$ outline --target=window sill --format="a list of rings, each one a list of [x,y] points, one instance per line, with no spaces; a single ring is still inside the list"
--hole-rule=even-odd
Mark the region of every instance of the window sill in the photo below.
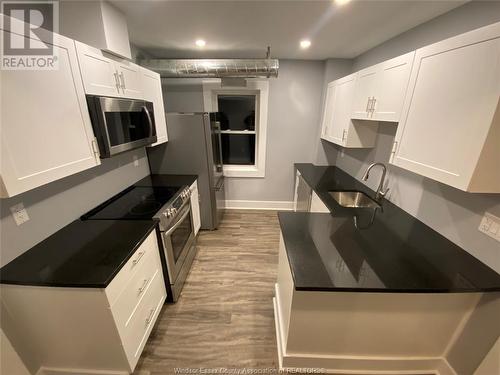
[[[250,166],[228,165],[224,165],[223,168],[224,176],[226,177],[255,178],[265,178],[265,171],[260,169],[255,166]]]

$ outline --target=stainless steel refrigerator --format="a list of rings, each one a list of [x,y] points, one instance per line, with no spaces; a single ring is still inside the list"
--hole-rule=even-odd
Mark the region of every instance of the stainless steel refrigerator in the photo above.
[[[222,159],[220,125],[217,113],[208,113],[199,112],[195,113],[167,113],[168,135],[168,142],[164,144],[148,149],[148,156],[152,173],[167,174],[198,174],[198,186],[200,197],[201,228],[211,230],[217,228],[222,216],[225,197]]]

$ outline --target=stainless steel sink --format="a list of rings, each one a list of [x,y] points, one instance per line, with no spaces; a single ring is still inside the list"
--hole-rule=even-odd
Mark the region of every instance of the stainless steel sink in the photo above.
[[[344,207],[355,208],[376,208],[380,207],[379,204],[363,193],[358,191],[330,191],[329,194],[336,200],[338,204]]]

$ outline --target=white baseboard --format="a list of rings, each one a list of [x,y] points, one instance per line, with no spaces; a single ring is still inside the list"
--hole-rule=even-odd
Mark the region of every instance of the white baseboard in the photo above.
[[[225,209],[240,209],[263,210],[277,210],[286,211],[293,210],[293,201],[261,201],[239,200],[226,200],[224,206]]]
[[[129,373],[125,371],[96,370],[82,369],[58,368],[42,367],[37,371],[36,375],[128,375]]]
[[[279,360],[280,370],[311,369],[321,369],[321,373],[348,375],[346,374],[359,375],[421,375],[425,374],[430,375],[457,375],[444,358],[435,357],[431,358],[396,358],[351,356],[345,356],[327,355],[307,353],[299,353],[287,354],[285,350],[282,346],[282,341],[277,339],[278,351],[282,351],[279,356]]]

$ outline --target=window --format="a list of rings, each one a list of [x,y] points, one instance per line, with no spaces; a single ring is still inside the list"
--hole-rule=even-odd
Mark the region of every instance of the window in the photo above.
[[[221,86],[221,80],[203,81],[204,100],[205,110],[211,112],[219,112],[219,117],[221,128],[222,149],[224,168],[224,175],[228,177],[265,177],[265,168],[267,113],[268,81],[259,80],[246,80],[246,87],[233,87]]]
[[[217,97],[220,125],[221,123],[221,130],[223,161],[224,165],[255,165],[256,138],[255,121],[256,95],[233,95],[219,94]]]

